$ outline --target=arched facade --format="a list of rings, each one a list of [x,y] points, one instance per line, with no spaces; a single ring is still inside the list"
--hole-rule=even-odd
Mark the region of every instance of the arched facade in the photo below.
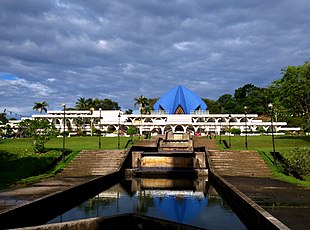
[[[195,93],[183,86],[179,85],[169,91],[164,95],[155,103],[153,111],[149,114],[125,114],[121,111],[112,110],[108,111],[104,110],[100,111],[77,111],[71,110],[65,111],[49,111],[45,114],[33,115],[32,118],[45,118],[54,123],[62,133],[64,127],[66,131],[74,133],[78,129],[92,133],[92,128],[99,129],[102,131],[121,130],[125,132],[132,125],[138,129],[140,134],[147,132],[162,134],[169,132],[195,133],[199,132],[203,135],[213,134],[218,135],[224,133],[233,128],[239,128],[242,133],[249,132],[257,133],[261,130],[268,132],[271,128],[271,122],[264,122],[257,119],[257,114],[208,114],[207,106]],[[273,122],[274,132],[281,132],[282,126],[286,126],[286,122]],[[66,116],[66,124],[63,123]]]

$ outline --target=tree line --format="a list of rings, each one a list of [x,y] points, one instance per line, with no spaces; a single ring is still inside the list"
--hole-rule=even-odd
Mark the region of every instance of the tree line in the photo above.
[[[310,116],[309,112],[310,104],[310,62],[306,61],[304,64],[297,66],[288,66],[282,69],[282,78],[273,82],[268,87],[258,87],[253,84],[247,84],[236,89],[233,95],[229,94],[225,94],[221,96],[216,100],[212,100],[207,98],[201,98],[207,105],[210,114],[220,114],[218,113],[235,114],[251,113],[258,114],[263,119],[270,119],[271,110],[268,106],[271,102],[273,105],[273,112],[276,120],[286,121],[289,126],[297,126],[302,127],[304,131],[310,132]],[[103,110],[117,110],[121,109],[118,103],[109,99],[87,98],[81,97],[76,102],[74,108],[66,108],[69,110],[89,110],[92,108],[96,110],[100,108]],[[153,110],[153,106],[159,98],[149,98],[142,95],[138,97],[134,98],[134,107],[139,107],[140,114],[148,114]],[[42,102],[35,102],[33,108],[41,113],[44,111],[47,112],[48,103],[44,101]],[[0,121],[3,125],[7,121],[5,118],[5,112],[0,115]],[[130,114],[134,111],[131,109],[127,109],[124,114]]]

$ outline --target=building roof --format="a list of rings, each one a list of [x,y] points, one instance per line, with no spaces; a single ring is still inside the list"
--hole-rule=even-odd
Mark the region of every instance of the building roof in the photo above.
[[[169,112],[169,114],[172,114],[179,113],[181,109],[182,109],[185,114],[190,114],[191,111],[198,110],[206,110],[207,106],[201,98],[197,96],[194,92],[185,87],[181,85],[178,85],[163,95],[153,106],[154,110],[165,110]]]

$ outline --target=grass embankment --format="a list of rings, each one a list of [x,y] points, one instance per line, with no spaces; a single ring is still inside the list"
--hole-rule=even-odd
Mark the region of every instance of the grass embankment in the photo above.
[[[16,183],[32,183],[44,178],[52,176],[67,165],[69,161],[73,158],[82,150],[92,150],[99,149],[99,138],[96,136],[85,136],[83,137],[69,137],[65,139],[65,147],[68,154],[64,162],[61,161],[63,138],[57,138],[46,143],[47,152],[38,154],[33,152],[32,143],[32,139],[0,139],[0,189]],[[272,163],[273,159],[270,153],[272,151],[272,141],[271,136],[247,136],[248,149],[257,150],[261,155],[271,169],[275,178],[308,187],[310,187],[310,179],[309,175],[304,176],[304,181],[298,180],[291,176],[288,176],[280,172],[278,168]],[[310,148],[310,136],[275,136],[275,145],[276,151],[283,153],[298,147],[306,147]],[[117,149],[118,145],[118,137],[101,137],[101,149]],[[245,150],[245,136],[231,136],[231,148],[237,150]],[[127,137],[120,137],[120,148],[124,148],[129,138]],[[229,136],[222,136],[221,139],[225,140],[229,143]],[[218,148],[224,148],[220,144]],[[216,137],[218,142],[220,137]],[[53,164],[57,160],[57,165]]]
[[[273,164],[274,160],[271,154],[273,150],[272,137],[267,135],[261,136],[247,136],[247,143],[248,149],[252,150],[256,150],[261,155],[263,159],[272,171],[274,178],[291,183],[298,184],[310,188],[310,175],[303,175],[303,180],[297,179],[290,175],[284,175],[283,170],[279,164]],[[287,136],[289,135],[282,136],[278,136],[274,136],[275,151],[280,153],[282,155],[286,155],[286,157],[293,151],[297,148],[304,148],[302,147],[310,148],[310,136]],[[245,150],[246,137],[244,136],[231,136],[231,149],[238,150]],[[229,136],[222,136],[221,139],[226,140],[229,144]],[[223,150],[224,146],[219,144],[218,147]],[[310,156],[305,156],[309,159],[310,159]],[[219,137],[216,139],[219,140]]]
[[[27,138],[23,139],[0,139],[0,189],[16,183],[25,184],[33,183],[43,178],[46,178],[54,175],[68,164],[70,160],[76,156],[81,150],[92,150],[99,149],[99,138],[95,136],[92,137],[88,136],[83,137],[67,137],[65,140],[66,157],[64,163],[61,159],[62,154],[63,138],[57,138],[46,143],[45,146],[47,151],[44,153],[33,153],[32,140]],[[118,149],[118,137],[101,137],[101,149]],[[128,137],[120,137],[120,149],[124,148],[130,138]]]

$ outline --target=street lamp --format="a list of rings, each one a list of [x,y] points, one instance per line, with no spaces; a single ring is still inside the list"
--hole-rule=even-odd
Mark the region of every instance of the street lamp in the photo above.
[[[229,148],[231,148],[231,129],[230,120],[232,116],[231,115],[230,113],[228,117],[229,121],[228,119],[229,125]]]
[[[274,164],[276,164],[275,147],[274,137],[274,133],[273,118],[274,114],[273,105],[272,103],[269,103],[268,106],[271,110],[271,126],[272,138],[273,154],[272,154],[274,158]]]
[[[99,109],[99,149],[101,149],[101,113],[102,109],[100,107]]]
[[[91,136],[93,136],[93,118],[90,118],[90,124]],[[90,114],[93,115],[94,109],[95,108],[90,108]]]
[[[66,117],[65,119],[66,104],[64,103],[62,104],[63,108],[63,141],[62,156],[62,160],[64,163],[65,159],[65,129]]]
[[[244,131],[245,129],[245,148],[248,149],[248,145],[247,134],[247,106],[244,106],[245,120],[245,126]]]
[[[222,116],[220,119],[220,128],[219,132],[220,138],[219,142],[221,145],[221,128]]]
[[[120,118],[121,116],[119,111],[118,118],[118,149],[120,149]]]

